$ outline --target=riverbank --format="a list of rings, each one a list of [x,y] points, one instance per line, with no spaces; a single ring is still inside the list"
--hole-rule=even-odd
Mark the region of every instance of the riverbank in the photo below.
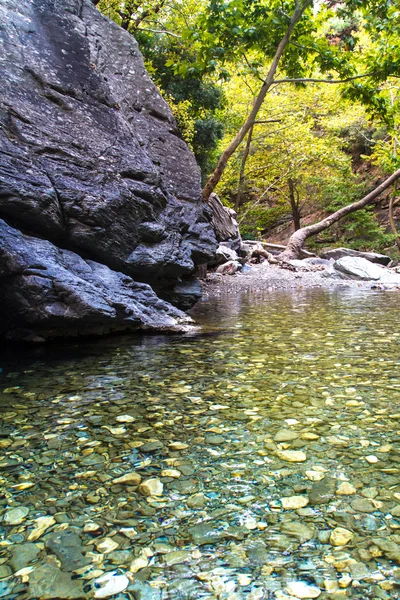
[[[362,281],[331,278],[322,275],[325,270],[315,271],[292,271],[281,267],[275,264],[265,263],[252,265],[249,269],[234,275],[221,275],[213,273],[204,286],[204,292],[207,297],[213,297],[229,293],[236,293],[245,291],[257,293],[262,291],[307,288],[336,288],[341,287],[345,288],[370,289],[376,288],[377,284],[373,281]]]

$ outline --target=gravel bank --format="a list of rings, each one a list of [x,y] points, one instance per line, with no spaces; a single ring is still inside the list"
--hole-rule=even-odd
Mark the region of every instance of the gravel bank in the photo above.
[[[252,292],[258,292],[271,290],[309,288],[336,288],[340,287],[345,288],[370,289],[375,283],[370,281],[362,282],[362,281],[334,279],[322,276],[323,271],[300,271],[296,272],[281,268],[277,265],[272,265],[267,262],[260,264],[252,265],[250,270],[233,275],[221,275],[213,273],[204,286],[204,292],[207,297],[218,296],[225,294],[236,293],[247,291]]]

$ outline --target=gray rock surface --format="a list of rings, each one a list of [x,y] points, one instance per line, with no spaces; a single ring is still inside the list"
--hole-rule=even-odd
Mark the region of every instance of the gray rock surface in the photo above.
[[[238,261],[238,256],[236,251],[227,246],[219,245],[216,252],[215,260],[215,264],[219,265],[226,263],[230,261]]]
[[[210,196],[208,202],[212,216],[212,221],[218,242],[227,246],[236,252],[240,251],[242,244],[241,236],[236,218],[237,214],[233,209],[224,206],[217,194],[213,192]]]
[[[86,565],[90,564],[91,560],[83,556],[82,551],[82,545],[79,534],[69,530],[64,530],[66,531],[54,532],[47,537],[45,541],[46,549],[55,555],[60,560],[62,569],[64,571],[73,571]]]
[[[192,320],[178,309],[158,298],[149,285],[133,281],[129,276],[112,270],[102,264],[82,258],[74,252],[57,248],[48,241],[25,235],[0,220],[0,278],[2,282],[2,293],[0,297],[0,314],[8,317],[0,320],[0,336],[19,341],[36,341],[61,335],[70,336],[81,334],[102,334],[118,330],[175,330]]]
[[[242,270],[242,266],[240,262],[233,260],[231,260],[217,267],[216,272],[217,274],[228,275],[233,275],[238,271]]]
[[[375,281],[386,284],[400,284],[400,275],[380,265],[372,263],[365,258],[355,257],[343,257],[336,261],[333,266],[336,272],[339,272],[340,277],[351,279],[366,281]]]
[[[321,253],[321,258],[329,260],[332,259],[337,260],[344,257],[354,257],[363,258],[373,263],[380,264],[386,266],[391,262],[391,258],[388,256],[372,252],[363,252],[348,248],[336,248],[334,249],[328,250]]]
[[[59,256],[64,258],[63,248],[151,285],[161,294],[172,290],[178,281],[191,278],[196,265],[212,260],[216,246],[210,211],[202,201],[199,171],[193,155],[180,137],[172,113],[147,74],[136,41],[126,32],[103,16],[90,0],[0,0],[0,75],[2,83],[0,94],[0,216],[13,227],[29,234],[31,247],[37,243],[33,239],[45,238],[55,246],[50,252],[53,271]],[[30,317],[34,323],[34,306],[29,306]],[[36,282],[38,291],[43,283],[43,279]]]

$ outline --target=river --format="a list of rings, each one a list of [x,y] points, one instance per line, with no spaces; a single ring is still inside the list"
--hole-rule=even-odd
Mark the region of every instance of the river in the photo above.
[[[400,332],[397,294],[348,290],[307,290],[229,295],[199,303],[192,313],[201,327],[189,335],[137,337],[123,336],[60,344],[34,350],[3,353],[0,377],[0,408],[2,420],[0,443],[1,490],[0,507],[0,598],[81,598],[104,597],[141,600],[196,599],[247,600],[309,598],[398,599],[400,595]]]

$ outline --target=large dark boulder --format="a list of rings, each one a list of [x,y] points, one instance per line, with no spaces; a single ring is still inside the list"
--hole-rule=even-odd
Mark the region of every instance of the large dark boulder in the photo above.
[[[20,238],[44,258],[39,238],[47,240],[52,276],[57,277],[57,261],[64,274],[64,253],[59,248],[71,250],[85,261],[89,260],[105,265],[115,271],[151,285],[160,295],[172,297],[179,302],[179,289],[191,278],[196,265],[212,260],[216,246],[209,210],[202,201],[199,170],[192,154],[180,136],[171,112],[147,74],[136,41],[126,32],[102,15],[90,0],[0,0],[0,213],[0,217],[16,230],[32,236]],[[1,255],[2,289],[10,298],[15,289],[14,274],[8,272],[10,244]],[[39,292],[36,298],[30,294],[29,313],[33,332],[35,328],[35,308],[41,296]],[[7,323],[10,315],[3,313],[1,318]]]
[[[58,248],[46,240],[25,235],[0,220],[0,280],[2,284],[2,292],[0,296],[0,314],[7,317],[0,320],[0,336],[17,341],[42,341],[48,337],[103,334],[123,330],[135,331],[139,329],[176,331],[180,326],[191,321],[183,312],[157,297],[150,285],[133,281],[129,276],[109,269],[106,265],[82,258],[74,252]]]

